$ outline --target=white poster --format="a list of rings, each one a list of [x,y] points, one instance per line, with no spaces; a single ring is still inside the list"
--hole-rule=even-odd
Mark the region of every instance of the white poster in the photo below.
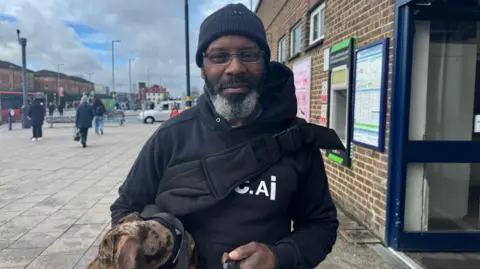
[[[304,58],[305,59],[293,64],[294,81],[296,89],[297,105],[297,117],[305,119],[308,123],[310,120],[310,102],[311,80],[311,57]]]

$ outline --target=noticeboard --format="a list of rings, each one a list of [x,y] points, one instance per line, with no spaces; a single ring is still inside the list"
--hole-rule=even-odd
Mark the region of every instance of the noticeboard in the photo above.
[[[352,142],[361,146],[383,152],[385,147],[385,133],[386,117],[387,99],[388,77],[389,39],[386,39],[370,44],[356,50],[354,58],[353,108],[353,133]]]

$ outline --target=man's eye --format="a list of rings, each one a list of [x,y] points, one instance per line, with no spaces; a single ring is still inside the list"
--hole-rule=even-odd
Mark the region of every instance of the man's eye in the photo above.
[[[217,54],[213,54],[210,56],[210,60],[211,59],[215,61],[219,61],[223,60],[228,59],[229,55],[225,53],[219,53]]]
[[[254,52],[245,52],[241,53],[241,55],[242,60],[243,59],[247,59],[252,60],[258,59],[259,55],[258,53]]]

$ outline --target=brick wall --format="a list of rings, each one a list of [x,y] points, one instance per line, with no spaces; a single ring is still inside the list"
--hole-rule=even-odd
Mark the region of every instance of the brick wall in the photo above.
[[[59,87],[63,87],[65,92],[71,94],[76,94],[89,93],[93,88],[93,84],[85,83],[63,78],[61,77],[59,80]],[[56,91],[57,87],[57,77],[35,77],[35,87],[38,89],[44,89],[45,86],[47,86],[49,91]]]
[[[391,87],[391,72],[393,57],[393,31],[395,0],[289,0],[285,1],[271,0],[264,0],[256,12],[265,24],[272,53],[272,60],[276,60],[278,41],[285,35],[287,36],[286,53],[286,64],[291,67],[294,62],[307,56],[312,56],[312,76],[310,114],[311,122],[319,124],[321,105],[320,99],[322,82],[328,80],[328,72],[323,72],[323,51],[335,44],[355,36],[358,38],[358,47],[388,37],[391,45],[390,52],[388,102],[386,133],[386,153],[388,151]],[[380,238],[384,239],[386,208],[386,196],[388,165],[388,155],[355,145],[354,150],[354,166],[350,169],[335,163],[325,158],[326,166],[332,193],[337,203],[359,220]],[[324,1],[326,5],[325,16],[325,38],[323,42],[308,48],[309,28],[309,12]],[[302,22],[302,51],[300,55],[289,61],[290,56],[290,39],[289,30],[299,22]]]
[[[13,89],[21,89],[22,87],[22,73],[21,69],[0,68],[0,91],[7,91],[11,90],[13,85]],[[33,90],[34,86],[34,77],[33,72],[27,72],[28,85],[27,83],[28,90]]]

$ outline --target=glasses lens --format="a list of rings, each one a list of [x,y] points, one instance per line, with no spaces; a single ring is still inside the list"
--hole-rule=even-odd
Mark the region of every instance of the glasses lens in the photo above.
[[[249,63],[258,62],[261,58],[261,53],[262,52],[253,50],[251,51],[243,51],[239,53],[239,58],[240,56],[241,61]]]
[[[220,64],[228,62],[230,59],[230,54],[226,52],[220,52],[216,53],[213,53],[208,55],[208,57],[212,63]]]

